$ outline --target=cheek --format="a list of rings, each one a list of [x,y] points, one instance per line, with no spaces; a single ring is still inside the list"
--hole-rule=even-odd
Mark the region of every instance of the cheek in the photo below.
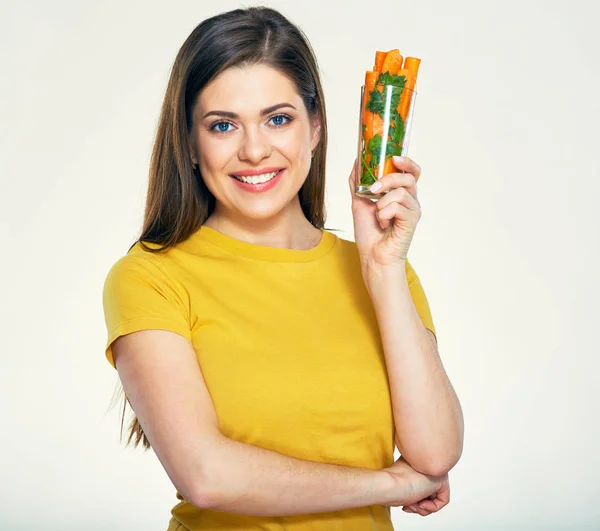
[[[304,129],[299,128],[293,131],[290,131],[288,135],[279,136],[276,140],[273,141],[273,145],[286,156],[287,159],[293,163],[304,166],[311,157],[310,137]]]
[[[236,147],[235,143],[226,139],[220,139],[212,137],[208,135],[201,135],[198,143],[199,149],[199,154],[201,165],[208,172],[218,170],[224,167],[236,152]]]

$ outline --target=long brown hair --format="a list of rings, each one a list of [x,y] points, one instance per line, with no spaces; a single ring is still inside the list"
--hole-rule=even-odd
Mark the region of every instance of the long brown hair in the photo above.
[[[293,82],[304,103],[310,118],[319,120],[321,128],[320,140],[315,150],[308,175],[298,194],[302,211],[311,224],[317,228],[327,230],[324,226],[326,215],[324,194],[327,141],[327,127],[324,97],[315,54],[305,34],[278,11],[265,7],[251,7],[229,11],[206,19],[195,28],[183,44],[174,61],[164,98],[150,162],[148,191],[141,235],[131,248],[137,243],[149,252],[162,252],[185,240],[201,226],[215,209],[215,198],[206,186],[198,168],[194,169],[190,156],[189,136],[192,129],[192,111],[198,95],[207,84],[227,68],[246,65],[264,64],[281,72]],[[134,414],[129,427],[128,445],[135,436],[134,448],[142,442],[146,450],[151,446]],[[121,423],[122,435],[125,410],[128,400],[125,395]],[[159,248],[149,248],[143,241],[158,244]]]

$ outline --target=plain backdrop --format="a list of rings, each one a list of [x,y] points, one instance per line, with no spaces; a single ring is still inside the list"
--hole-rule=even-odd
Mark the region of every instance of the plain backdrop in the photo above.
[[[600,317],[599,150],[598,8],[596,2],[514,1],[302,1],[266,1],[304,29],[317,54],[324,85],[330,132],[327,192],[328,226],[346,231],[338,235],[353,240],[348,177],[355,156],[359,89],[377,48],[422,58],[409,155],[423,168],[418,191],[423,213],[409,255],[428,296],[437,329],[441,359],[463,405],[466,427],[463,457],[450,473],[451,503],[440,512],[425,518],[392,509],[397,530],[600,530],[600,398],[600,351],[595,335]],[[176,492],[154,454],[119,444],[120,406],[109,410],[118,375],[103,357],[106,336],[100,291],[109,268],[133,244],[141,227],[150,152],[166,82],[177,51],[192,30],[204,18],[242,5],[234,1],[84,1],[2,1],[0,17],[0,132],[2,316],[0,477],[0,530],[165,530]]]

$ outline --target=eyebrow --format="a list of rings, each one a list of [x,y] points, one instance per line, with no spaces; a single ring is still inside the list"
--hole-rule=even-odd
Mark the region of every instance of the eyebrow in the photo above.
[[[240,117],[235,113],[227,111],[215,110],[207,113],[201,118],[204,119],[209,116],[213,115],[222,116],[234,119],[236,119]],[[263,116],[281,108],[287,107],[291,107],[292,109],[297,110],[294,106],[288,103],[281,103],[268,107],[260,111],[260,115]]]

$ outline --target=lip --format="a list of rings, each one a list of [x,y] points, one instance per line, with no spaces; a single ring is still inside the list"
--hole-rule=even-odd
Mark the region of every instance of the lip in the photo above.
[[[286,171],[283,169],[278,172],[278,174],[269,181],[265,183],[256,184],[246,183],[240,181],[233,177],[230,177],[237,186],[243,190],[247,192],[254,193],[260,193],[265,192],[274,188],[281,179],[282,174]]]
[[[230,175],[245,176],[254,176],[273,172],[278,171],[284,169],[281,167],[264,167],[266,168],[253,169],[236,171],[231,173]]]

